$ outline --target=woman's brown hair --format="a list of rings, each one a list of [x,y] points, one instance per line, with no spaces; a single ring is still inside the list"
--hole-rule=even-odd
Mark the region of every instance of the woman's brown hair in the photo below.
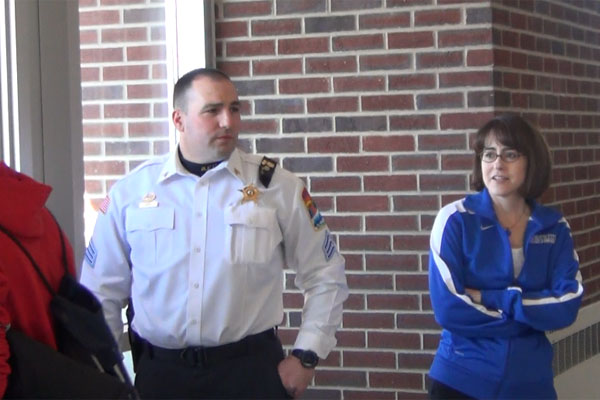
[[[471,183],[473,188],[478,191],[482,190],[485,186],[483,180],[481,168],[481,154],[485,145],[485,141],[490,134],[494,135],[498,142],[507,147],[513,149],[527,157],[527,169],[524,183],[519,189],[519,193],[526,199],[535,199],[541,196],[549,186],[552,166],[551,157],[548,145],[541,133],[522,117],[518,115],[506,114],[494,117],[478,130],[473,142],[474,158],[473,172]]]

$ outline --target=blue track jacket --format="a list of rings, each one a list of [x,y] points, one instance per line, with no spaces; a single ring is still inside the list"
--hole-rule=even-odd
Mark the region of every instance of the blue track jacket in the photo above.
[[[481,399],[496,399],[557,398],[553,385],[552,348],[543,331],[560,329],[573,323],[576,318],[583,292],[576,254],[568,223],[558,212],[533,202],[529,203],[532,208],[524,236],[525,263],[518,277],[514,278],[512,256],[508,233],[497,220],[489,193],[485,190],[454,202],[442,208],[435,220],[430,239],[429,274],[430,293],[436,320],[443,328],[440,343],[430,371],[431,377],[470,396]],[[481,290],[482,304],[475,303],[465,293],[465,287]]]

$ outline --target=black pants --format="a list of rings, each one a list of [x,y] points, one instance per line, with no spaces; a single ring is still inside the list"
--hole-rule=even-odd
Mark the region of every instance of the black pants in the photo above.
[[[142,399],[166,398],[175,399],[235,399],[280,399],[289,398],[279,376],[277,366],[284,357],[281,343],[273,330],[270,334],[255,335],[234,344],[244,343],[240,352],[238,345],[232,353],[226,344],[221,352],[218,348],[206,358],[201,353],[179,352],[157,348],[151,345],[144,346],[137,367],[135,385]]]
[[[429,399],[434,400],[473,400],[475,399],[438,381],[431,378],[431,382],[429,390]]]

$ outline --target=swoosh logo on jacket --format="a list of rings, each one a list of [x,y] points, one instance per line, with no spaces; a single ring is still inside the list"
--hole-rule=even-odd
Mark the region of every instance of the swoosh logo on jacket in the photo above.
[[[486,225],[488,226],[481,225],[481,230],[483,231],[493,227],[495,225]]]

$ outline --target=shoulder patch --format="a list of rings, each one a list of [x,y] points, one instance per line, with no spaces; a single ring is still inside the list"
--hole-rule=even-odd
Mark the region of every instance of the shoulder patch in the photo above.
[[[277,161],[269,158],[265,156],[262,160],[259,167],[259,179],[265,188],[268,188],[272,179],[274,173],[277,165]]]
[[[318,209],[315,203],[306,188],[304,188],[301,195],[303,203],[304,203],[308,212],[311,222],[313,226],[314,230],[318,231],[325,227],[325,222]]]

